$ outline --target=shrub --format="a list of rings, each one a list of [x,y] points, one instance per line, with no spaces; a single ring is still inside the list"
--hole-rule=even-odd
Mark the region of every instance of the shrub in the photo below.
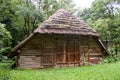
[[[115,62],[119,60],[120,60],[120,55],[119,50],[117,55],[115,52],[115,47],[111,47],[107,50],[109,51],[109,55],[110,56],[106,57],[105,62],[111,63],[109,62]]]
[[[11,35],[9,31],[5,29],[4,25],[0,23],[0,54],[4,55],[8,55],[8,53],[11,47],[11,39],[12,39]]]

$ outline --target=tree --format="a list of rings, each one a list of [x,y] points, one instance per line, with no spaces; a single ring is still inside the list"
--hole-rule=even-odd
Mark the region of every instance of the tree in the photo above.
[[[19,40],[19,39],[18,36],[19,38],[18,32],[19,34],[19,29],[18,31],[19,27],[19,23],[21,22],[18,22],[18,16],[17,16],[15,11],[17,10],[16,6],[17,6],[16,0],[0,0],[0,23],[7,25],[4,27],[9,31],[10,31],[12,38],[13,36],[12,43],[13,46],[16,45]]]
[[[21,34],[18,34],[21,36],[21,40],[22,40],[28,36],[28,35],[32,33],[33,30],[37,27],[38,27],[38,24],[42,22],[43,22],[44,18],[43,12],[39,9],[35,7],[37,6],[33,4],[34,3],[29,0],[23,1],[21,0],[19,3],[18,1],[19,5],[17,5],[17,9],[19,10],[16,10],[16,15],[18,15],[19,20],[20,21],[16,23],[19,23],[19,27],[21,32]]]
[[[58,11],[56,10],[63,8],[61,9],[65,9],[71,12],[71,13],[75,13],[76,12],[75,5],[76,4],[73,4],[72,0],[37,0],[37,3],[39,4],[37,4],[40,10],[42,10],[44,12],[45,16],[46,19],[52,15],[55,11]]]
[[[12,38],[10,32],[7,30],[6,30],[4,25],[0,23],[0,56],[1,54],[4,55],[8,55],[9,51],[11,47],[11,40]]]
[[[72,0],[58,0],[58,8],[62,8],[74,14],[75,13],[77,12],[77,8],[76,10],[75,5]]]

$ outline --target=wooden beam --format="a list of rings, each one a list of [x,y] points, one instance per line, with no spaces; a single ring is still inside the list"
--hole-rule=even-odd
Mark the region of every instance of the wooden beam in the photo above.
[[[54,43],[55,41],[55,46],[54,53],[55,51],[54,59],[55,57],[54,61],[55,59],[54,64],[56,67],[57,63],[56,57],[57,53],[57,50],[56,52],[57,44],[57,38],[55,36],[54,40],[55,39]]]
[[[20,57],[20,53],[18,53],[17,58],[15,61],[16,68],[17,67],[18,67],[20,63],[18,62],[20,61],[18,61]]]
[[[90,37],[88,36],[87,38],[88,42],[87,40],[88,50],[88,56],[87,54],[88,58],[87,56],[88,60],[87,58],[89,64],[90,61],[89,59],[90,57],[89,56],[91,52],[91,50],[89,45],[89,41]]]
[[[78,41],[79,49],[79,67],[81,62],[80,59],[80,55],[81,57],[80,50],[80,39],[79,38],[81,37],[78,37]]]
[[[80,58],[80,66],[81,64],[81,45],[80,40],[81,36],[79,36],[79,50],[80,54],[79,52],[80,56],[79,55]]]
[[[74,42],[73,46],[74,44],[74,67],[75,65],[75,39],[73,40]]]
[[[43,51],[43,35],[41,35],[41,58],[40,65],[42,65],[42,61],[43,55],[42,57]]]
[[[66,62],[66,40],[64,38],[63,50],[63,62]]]
[[[69,41],[70,43],[70,37],[67,42],[67,52],[68,56],[67,54],[68,60],[68,67],[70,64],[70,53],[68,53]]]

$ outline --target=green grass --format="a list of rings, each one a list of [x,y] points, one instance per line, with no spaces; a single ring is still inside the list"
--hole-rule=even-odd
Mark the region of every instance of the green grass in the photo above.
[[[61,68],[51,69],[47,69],[31,70],[18,69],[10,70],[8,71],[9,75],[9,80],[120,80],[120,62],[115,62],[117,63],[102,64],[91,66],[77,67]],[[3,79],[6,80],[8,79]]]

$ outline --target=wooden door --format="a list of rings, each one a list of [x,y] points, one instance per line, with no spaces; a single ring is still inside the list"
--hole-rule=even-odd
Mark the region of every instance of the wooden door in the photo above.
[[[72,64],[73,64],[80,61],[80,54],[79,47],[79,43],[78,39],[59,39],[58,41],[57,39],[56,52],[56,63],[61,64],[62,64],[66,65],[67,63],[67,65]]]
[[[72,39],[68,40],[67,44],[66,48],[67,47],[68,61],[71,65],[72,64],[79,63],[80,59],[80,55],[79,46],[79,40],[77,39]]]
[[[44,36],[45,37],[41,40],[43,40],[42,43],[42,52],[41,56],[42,54],[41,59],[41,65],[44,67],[53,67],[54,65],[54,63],[55,59],[54,61],[55,49],[54,38],[50,36],[46,35],[46,37]]]
[[[57,64],[61,64],[65,63],[66,59],[65,58],[65,53],[64,55],[65,51],[65,47],[66,43],[65,45],[65,39],[58,39],[56,42],[56,62]]]

